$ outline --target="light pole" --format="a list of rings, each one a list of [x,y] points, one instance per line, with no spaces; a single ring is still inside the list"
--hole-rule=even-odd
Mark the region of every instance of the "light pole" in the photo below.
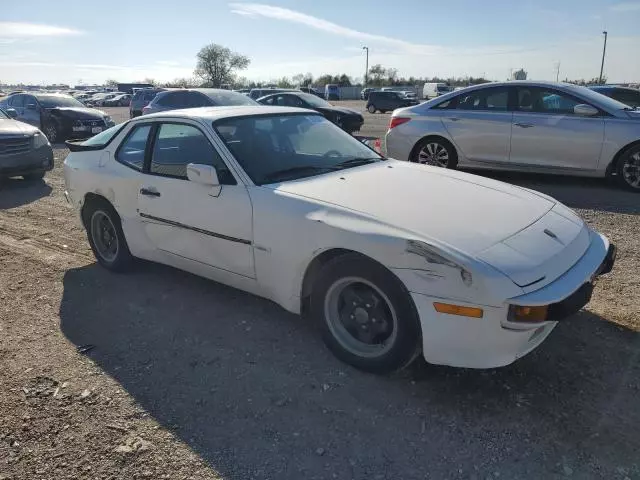
[[[366,89],[368,82],[368,63],[369,49],[367,46],[363,46],[362,49],[365,50],[366,50],[366,64],[365,69],[364,86]]]
[[[599,79],[599,83],[602,84],[603,74],[603,70],[605,58],[607,39],[607,35],[608,35],[607,31],[603,31],[604,38],[604,42],[602,58],[600,74]]]

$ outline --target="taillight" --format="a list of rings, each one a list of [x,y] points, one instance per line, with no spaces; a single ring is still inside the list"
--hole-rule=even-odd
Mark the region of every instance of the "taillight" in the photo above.
[[[405,123],[409,122],[411,119],[407,117],[391,117],[389,126],[389,130],[394,128]]]

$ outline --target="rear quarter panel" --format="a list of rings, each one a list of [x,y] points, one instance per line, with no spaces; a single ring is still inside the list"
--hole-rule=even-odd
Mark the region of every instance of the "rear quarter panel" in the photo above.
[[[630,144],[640,140],[640,121],[629,119],[610,117],[605,119],[605,128],[603,146],[599,163],[598,164],[598,170],[604,173],[611,163],[616,155],[621,149]]]
[[[393,112],[393,117],[406,117],[411,118],[411,120],[388,131],[386,135],[386,148],[387,156],[399,160],[409,161],[410,154],[417,142],[430,135],[437,135],[445,138],[455,144],[442,123],[442,111],[426,109],[417,111],[412,108],[410,109],[400,109]]]

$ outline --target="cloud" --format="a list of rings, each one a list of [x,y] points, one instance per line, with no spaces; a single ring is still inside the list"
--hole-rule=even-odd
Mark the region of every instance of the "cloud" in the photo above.
[[[640,11],[640,2],[624,2],[622,3],[615,4],[610,7],[611,12],[612,11],[621,13],[626,12]]]
[[[406,54],[416,56],[435,56],[446,55],[455,56],[502,55],[551,49],[557,45],[540,45],[536,47],[525,48],[514,45],[496,45],[484,47],[462,48],[451,48],[440,45],[418,44],[391,37],[363,32],[336,24],[323,19],[285,8],[255,3],[230,3],[231,12],[237,14],[254,18],[267,18],[299,24],[317,30],[339,36],[356,39],[369,46],[374,45],[377,53],[385,53]],[[361,49],[354,47],[354,51]]]
[[[335,35],[356,39],[362,42],[371,42],[390,45],[411,53],[437,53],[442,47],[430,45],[418,45],[395,38],[363,32],[349,28],[315,17],[289,9],[262,4],[252,3],[230,3],[231,12],[237,14],[250,17],[262,17],[291,22],[303,25],[318,30]]]
[[[70,36],[84,34],[81,31],[69,28],[49,25],[17,22],[0,22],[0,36],[14,39],[17,37],[40,37],[63,36]]]

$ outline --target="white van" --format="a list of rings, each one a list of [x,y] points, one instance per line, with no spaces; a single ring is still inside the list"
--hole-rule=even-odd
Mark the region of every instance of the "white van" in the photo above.
[[[431,99],[450,92],[451,91],[451,87],[444,83],[425,83],[423,89],[423,97],[426,99]]]

